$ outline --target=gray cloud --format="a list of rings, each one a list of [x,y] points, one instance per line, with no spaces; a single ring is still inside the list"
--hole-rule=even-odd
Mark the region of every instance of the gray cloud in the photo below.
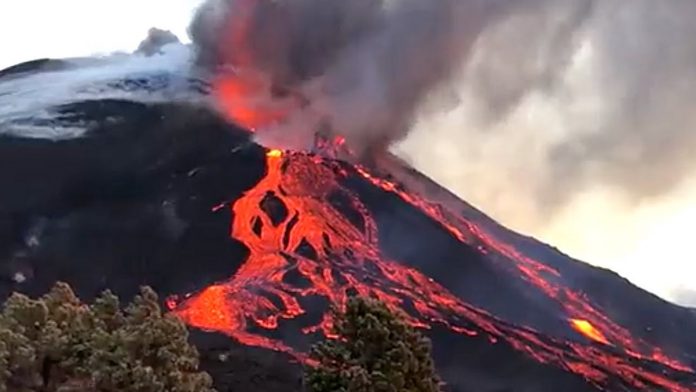
[[[166,45],[180,42],[176,35],[169,31],[156,28],[151,28],[148,32],[148,36],[140,44],[136,51],[138,53],[150,56],[161,52],[162,47]]]
[[[576,2],[560,1],[532,8],[525,7],[482,32],[470,56],[465,61],[466,67],[458,87],[464,103],[448,113],[448,121],[440,121],[439,126],[449,128],[438,132],[435,138],[447,140],[450,155],[437,151],[421,151],[425,141],[433,142],[434,135],[427,129],[431,119],[426,117],[421,128],[401,151],[420,167],[492,210],[529,210],[531,215],[551,214],[580,193],[599,188],[610,188],[629,203],[637,203],[667,195],[695,173],[696,165],[696,112],[693,108],[696,101],[696,45],[690,37],[696,36],[696,3],[677,0],[660,2],[623,0],[610,2]],[[515,193],[515,199],[501,202],[504,206],[491,206],[491,193]],[[482,176],[478,166],[485,166],[490,175]],[[499,131],[515,128],[523,135]],[[449,173],[455,166],[461,174]]]
[[[596,47],[599,64],[596,77],[600,80],[609,110],[589,132],[577,132],[550,151],[550,163],[555,169],[550,182],[557,184],[565,178],[581,179],[580,185],[602,182],[613,186],[637,199],[658,196],[670,191],[696,168],[696,142],[694,102],[696,102],[696,46],[689,37],[696,36],[696,26],[691,21],[696,15],[696,3],[683,1],[650,2],[641,0],[630,4],[611,3],[604,6],[593,22],[589,35]]]

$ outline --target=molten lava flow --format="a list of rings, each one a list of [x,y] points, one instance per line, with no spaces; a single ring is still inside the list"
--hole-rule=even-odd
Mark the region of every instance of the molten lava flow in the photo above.
[[[575,319],[571,319],[570,322],[572,327],[577,331],[588,338],[597,342],[604,344],[610,344],[604,335],[599,331],[589,322],[585,320]]]
[[[234,217],[231,235],[245,243],[250,251],[249,257],[230,281],[210,287],[180,303],[172,300],[170,307],[177,308],[176,313],[190,325],[204,329],[224,332],[244,343],[284,351],[290,351],[283,343],[249,332],[250,328],[275,329],[283,319],[293,319],[306,313],[300,299],[311,297],[322,297],[335,304],[344,305],[351,292],[380,299],[393,308],[402,308],[408,303],[418,311],[409,321],[414,325],[426,327],[435,322],[449,326],[461,333],[476,335],[468,327],[471,320],[481,319],[479,323],[496,332],[494,325],[483,317],[484,313],[464,304],[442,287],[417,271],[383,258],[378,249],[375,222],[355,195],[339,187],[336,177],[345,174],[339,166],[329,164],[320,157],[301,153],[285,154],[277,149],[267,152],[268,171],[264,179],[231,206]],[[357,225],[326,201],[331,194],[341,194],[361,216],[362,222]],[[319,324],[307,326],[305,332],[323,331],[327,335],[331,329],[332,321],[326,314]]]
[[[397,193],[408,202],[419,207],[463,241],[476,244],[491,256],[506,257],[518,263],[532,284],[545,284],[542,289],[554,298],[569,302],[567,310],[587,317],[574,318],[573,326],[580,328],[585,336],[614,348],[639,347],[654,353],[659,351],[626,335],[627,342],[615,339],[628,334],[595,309],[580,295],[544,280],[545,275],[557,276],[558,272],[522,256],[484,234],[474,226],[459,229],[461,224],[440,207],[428,204],[395,184],[374,176],[362,168],[351,169],[332,160],[306,153],[268,150],[266,175],[256,186],[230,205],[222,205],[213,209],[230,208],[233,217],[230,235],[244,243],[251,253],[231,278],[184,299],[173,298],[166,302],[188,324],[202,329],[223,332],[245,344],[296,353],[287,343],[270,337],[264,332],[278,329],[290,320],[306,320],[301,332],[331,334],[332,321],[326,308],[321,318],[313,321],[306,304],[316,299],[342,306],[352,293],[378,298],[392,308],[406,310],[411,324],[423,328],[439,324],[470,338],[484,338],[492,343],[504,341],[537,361],[555,365],[580,375],[600,386],[610,377],[618,377],[637,389],[659,388],[679,392],[689,391],[663,374],[650,372],[627,361],[625,353],[608,351],[596,347],[546,338],[530,328],[512,326],[459,299],[432,279],[415,270],[382,256],[377,241],[377,226],[371,214],[354,193],[339,184],[344,176],[359,174],[387,191]],[[678,363],[665,356],[653,360],[670,365]],[[341,210],[328,200],[336,198],[343,200]],[[603,324],[601,329],[595,326],[596,319]],[[633,356],[644,358],[634,351]]]

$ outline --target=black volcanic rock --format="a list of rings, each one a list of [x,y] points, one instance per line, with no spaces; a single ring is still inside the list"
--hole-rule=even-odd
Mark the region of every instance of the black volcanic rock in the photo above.
[[[273,392],[302,392],[302,367],[295,359],[288,355],[242,345],[231,340],[226,336],[198,331],[193,331],[191,338],[201,354],[201,367],[214,376],[214,387],[220,392],[254,391]]]
[[[125,296],[134,293],[139,285],[147,283],[166,295],[192,291],[207,283],[229,276],[234,270],[220,261],[244,258],[245,249],[226,235],[230,217],[223,213],[211,213],[211,206],[234,198],[255,183],[263,173],[263,151],[254,145],[232,154],[232,148],[247,141],[247,134],[229,127],[208,111],[171,105],[150,105],[114,102],[89,103],[82,106],[85,116],[94,116],[106,106],[119,106],[122,120],[115,124],[109,123],[92,131],[86,137],[58,142],[45,140],[0,137],[0,178],[6,191],[0,193],[0,214],[4,235],[0,240],[0,256],[31,271],[32,278],[26,288],[35,294],[45,291],[55,279],[71,280],[81,294],[90,296],[107,287],[120,288]],[[3,296],[16,287],[3,285]],[[6,281],[15,273],[11,268],[5,271]],[[26,237],[35,230],[35,238]]]

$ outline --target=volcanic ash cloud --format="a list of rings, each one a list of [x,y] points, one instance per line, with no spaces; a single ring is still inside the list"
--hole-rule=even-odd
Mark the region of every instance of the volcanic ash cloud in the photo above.
[[[198,49],[199,63],[214,73],[225,91],[221,101],[237,103],[226,111],[235,121],[257,129],[261,141],[285,147],[307,147],[318,129],[329,129],[346,137],[350,146],[358,152],[374,149],[383,149],[406,136],[420,107],[426,102],[442,100],[445,85],[462,69],[473,45],[483,31],[506,15],[543,5],[546,1],[402,0],[360,0],[344,1],[310,0],[271,1],[251,0],[209,0],[199,11],[191,26],[191,34]]]

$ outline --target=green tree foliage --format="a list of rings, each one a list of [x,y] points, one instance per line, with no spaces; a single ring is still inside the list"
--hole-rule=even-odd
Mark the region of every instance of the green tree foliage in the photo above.
[[[173,316],[162,314],[156,293],[151,288],[143,288],[131,303],[122,310],[117,297],[107,290],[90,305],[83,304],[67,284],[58,283],[48,294],[36,301],[20,294],[13,294],[6,302],[0,316],[0,392],[213,392],[211,377],[206,373],[198,371],[198,352],[188,341],[187,328]]]
[[[319,365],[307,368],[306,381],[310,392],[440,392],[440,382],[435,370],[429,341],[407,323],[401,315],[393,313],[383,304],[374,300],[355,298],[348,302],[345,312],[334,311],[336,338],[315,345],[310,356]]]

